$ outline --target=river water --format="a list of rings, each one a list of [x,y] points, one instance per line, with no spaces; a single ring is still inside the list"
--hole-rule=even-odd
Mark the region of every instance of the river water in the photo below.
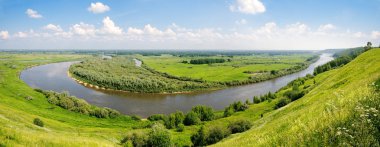
[[[211,106],[217,110],[222,110],[222,109],[235,101],[244,101],[248,99],[251,101],[253,96],[257,96],[276,91],[298,77],[302,77],[313,72],[314,68],[327,62],[333,60],[331,54],[322,54],[317,62],[313,63],[306,69],[299,72],[262,82],[242,86],[230,87],[225,89],[210,91],[203,91],[191,93],[175,94],[157,94],[135,93],[108,91],[94,89],[82,86],[76,82],[67,75],[68,68],[75,62],[67,62],[55,63],[33,67],[25,70],[21,73],[20,78],[30,86],[34,88],[39,88],[45,90],[52,90],[58,92],[66,91],[75,96],[84,99],[91,104],[99,106],[112,108],[117,110],[124,114],[132,115],[133,114],[145,117],[155,114],[166,114],[174,112],[178,110],[186,112],[196,105],[204,105]]]

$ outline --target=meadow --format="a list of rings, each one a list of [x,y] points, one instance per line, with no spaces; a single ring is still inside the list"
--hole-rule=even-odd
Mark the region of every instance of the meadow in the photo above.
[[[297,53],[289,55],[274,55],[262,54],[256,55],[234,56],[219,56],[197,57],[182,56],[182,57],[170,55],[152,56],[142,56],[141,58],[147,66],[156,70],[163,73],[167,73],[171,75],[182,77],[187,77],[195,79],[200,79],[208,81],[218,82],[235,81],[241,81],[248,80],[249,77],[253,76],[274,70],[277,71],[287,69],[295,66],[300,65],[307,63],[306,60],[313,57],[313,54],[295,54]],[[198,64],[198,65],[187,63],[183,63],[183,61],[189,61],[196,59],[205,59],[203,58],[220,59],[224,59],[229,61],[223,63],[205,64]]]
[[[174,128],[168,129],[171,144],[177,146],[189,146],[193,144],[191,139],[201,127],[208,128],[205,133],[209,134],[213,127],[226,128],[232,123],[238,120],[244,120],[252,123],[251,129],[246,132],[229,135],[214,146],[274,146],[278,145],[289,146],[314,146],[343,145],[351,143],[358,143],[376,146],[378,137],[375,126],[379,121],[379,109],[379,95],[375,90],[380,77],[380,49],[372,49],[359,56],[346,65],[312,76],[294,81],[274,94],[273,98],[267,99],[255,104],[253,99],[247,102],[248,106],[244,111],[237,111],[225,118],[223,111],[214,112],[215,118],[209,121],[204,121],[195,125],[185,126],[181,132]],[[68,54],[64,55],[56,54],[16,54],[0,53],[1,60],[0,69],[0,140],[1,146],[26,146],[30,145],[45,146],[123,146],[132,145],[128,141],[123,143],[124,137],[134,133],[145,134],[150,131],[150,127],[154,122],[139,119],[135,117],[126,116],[113,118],[99,118],[67,110],[59,106],[49,103],[47,98],[41,93],[28,86],[18,78],[20,72],[27,67],[56,62],[71,61],[90,57],[85,55]],[[303,91],[305,95],[280,107],[277,107],[281,100],[291,98],[287,93],[294,90]],[[373,122],[363,121],[360,116],[368,111],[372,111],[369,119]],[[40,127],[32,123],[35,118],[41,119],[45,125]],[[342,127],[352,132],[365,132],[363,133],[347,133],[337,137],[337,134],[342,133]],[[363,127],[351,127],[352,123]],[[353,136],[357,139],[350,139],[349,135]]]

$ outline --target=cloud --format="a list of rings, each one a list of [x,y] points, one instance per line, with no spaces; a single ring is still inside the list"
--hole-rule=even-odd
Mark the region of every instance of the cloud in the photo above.
[[[82,36],[95,36],[96,31],[95,26],[88,24],[86,24],[82,22],[78,23],[80,24],[76,24],[71,27],[70,28],[70,32],[72,32],[74,34]]]
[[[332,24],[326,24],[324,25],[320,25],[320,28],[319,26],[318,31],[323,32],[330,31],[336,29],[336,28],[337,27]]]
[[[103,13],[110,10],[110,7],[106,5],[104,5],[104,4],[100,2],[95,2],[97,3],[91,3],[91,4],[88,8],[87,10],[95,14]]]
[[[0,31],[0,38],[3,40],[5,40],[9,38],[9,35],[8,31]]]
[[[57,32],[62,32],[63,30],[59,25],[49,24],[43,27],[46,31],[47,30]]]
[[[244,25],[248,23],[246,19],[241,19],[236,21],[235,20],[235,24],[240,25]]]
[[[109,35],[119,35],[123,34],[123,30],[120,27],[116,26],[114,22],[113,22],[108,16],[103,19],[103,26],[101,30],[100,31],[101,33]]]
[[[371,34],[371,38],[374,39],[379,39],[380,37],[380,31],[372,31]]]
[[[288,25],[286,28],[287,33],[289,33],[289,35],[293,35],[292,34],[294,35],[307,33],[310,29],[307,25],[299,22],[296,22],[298,23]]]
[[[18,32],[13,36],[20,38],[24,38],[28,37],[28,34],[24,32]]]
[[[229,7],[232,12],[240,12],[246,14],[252,14],[263,13],[267,10],[266,9],[263,3],[259,0],[236,0],[236,3],[232,5]]]
[[[43,16],[36,11],[32,9],[27,9],[25,13],[31,18],[37,18],[35,19],[39,18],[42,18]]]

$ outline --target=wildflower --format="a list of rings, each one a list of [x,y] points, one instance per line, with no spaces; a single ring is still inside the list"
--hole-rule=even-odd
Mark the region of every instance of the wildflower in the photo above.
[[[341,134],[341,132],[339,131],[335,134],[338,136],[342,135]]]

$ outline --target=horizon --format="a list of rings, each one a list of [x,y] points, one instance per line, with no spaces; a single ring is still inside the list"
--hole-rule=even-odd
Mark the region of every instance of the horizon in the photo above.
[[[348,1],[340,0],[335,1],[323,0],[316,1],[288,0],[281,1],[263,0],[236,0],[214,1],[210,0],[204,1],[197,0],[193,1],[154,0],[112,1],[107,0],[97,1],[68,1],[60,0],[52,2],[47,1],[2,0],[0,6],[0,50],[211,50],[318,50],[352,48],[364,46],[366,42],[372,42],[373,46],[378,46],[380,42],[380,13],[380,0],[352,0]]]

